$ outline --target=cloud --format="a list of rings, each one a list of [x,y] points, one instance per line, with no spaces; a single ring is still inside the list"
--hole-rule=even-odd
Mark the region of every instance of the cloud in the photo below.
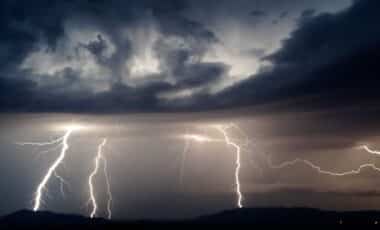
[[[239,76],[235,82],[229,74],[234,70],[233,62],[228,62],[228,56],[210,61],[206,57],[214,46],[222,44],[220,39],[204,25],[181,14],[188,5],[183,1],[173,1],[162,3],[154,1],[132,1],[127,3],[123,1],[75,1],[63,2],[39,1],[33,8],[28,1],[20,4],[4,1],[1,9],[7,9],[1,17],[2,38],[0,47],[1,71],[0,82],[9,86],[0,93],[2,111],[22,111],[87,112],[121,111],[142,111],[187,110],[230,108],[292,101],[297,101],[296,106],[290,106],[286,109],[330,107],[364,103],[368,100],[376,101],[379,95],[376,91],[378,70],[375,64],[378,59],[379,29],[376,25],[378,2],[362,0],[342,12],[316,14],[304,13],[298,21],[298,26],[283,43],[280,49],[265,57],[266,51],[262,49],[247,50],[239,53],[251,53],[253,57],[260,60],[260,66],[257,73],[248,78]],[[28,100],[11,103],[11,90],[18,91],[17,96]],[[174,100],[162,101],[165,94],[171,94]],[[212,89],[217,85],[223,85],[217,90]],[[259,63],[255,58],[250,65]],[[18,89],[8,88],[21,84]],[[257,11],[254,15],[266,13]]]
[[[289,12],[288,11],[284,11],[280,13],[282,14],[279,15],[279,19],[284,19],[288,17],[289,16]]]
[[[113,1],[109,2],[99,1],[84,2],[80,1],[60,2],[39,1],[34,7],[27,2],[16,4],[4,1],[2,9],[9,9],[2,17],[3,40],[0,47],[3,51],[0,81],[6,87],[0,93],[2,111],[26,111],[75,112],[128,111],[132,110],[151,111],[160,110],[158,95],[163,92],[190,89],[196,87],[205,87],[223,76],[228,67],[222,63],[203,62],[202,59],[210,45],[218,43],[216,36],[201,24],[186,18],[179,13],[185,6],[184,1],[170,1],[163,3],[152,1],[133,1],[126,3],[122,1]],[[17,98],[26,98],[23,102]],[[16,99],[12,92],[17,92]],[[49,9],[49,14],[43,11]]]
[[[250,16],[251,15],[255,17],[263,17],[267,16],[267,13],[265,11],[259,10],[254,10],[250,12]]]
[[[260,59],[264,57],[266,53],[266,50],[265,49],[257,48],[253,48],[249,50],[248,51],[247,53],[256,57]]]
[[[322,104],[334,106],[351,104],[355,101],[377,100],[377,94],[374,89],[378,82],[379,69],[374,64],[378,58],[380,35],[379,28],[373,23],[380,19],[375,9],[380,5],[373,1],[362,0],[343,12],[335,14],[320,14],[299,22],[299,27],[291,34],[290,38],[284,41],[281,49],[263,59],[271,62],[272,67],[221,93],[218,98],[230,98],[226,103],[239,100],[241,105],[252,105],[273,102],[286,101],[290,99],[312,97],[314,102],[308,105],[317,107]]]

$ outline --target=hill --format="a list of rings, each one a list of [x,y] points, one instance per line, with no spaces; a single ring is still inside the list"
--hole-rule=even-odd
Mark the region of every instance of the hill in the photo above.
[[[69,225],[71,229],[77,227],[81,229],[88,227],[92,228],[102,228],[109,229],[109,227],[144,226],[166,225],[171,226],[185,225],[189,226],[200,225],[217,225],[221,224],[225,225],[234,224],[258,224],[262,225],[285,224],[295,224],[302,225],[306,224],[313,225],[327,224],[331,225],[364,224],[380,224],[380,212],[374,211],[357,211],[347,212],[325,211],[316,209],[302,208],[244,208],[225,211],[211,215],[207,215],[192,219],[172,221],[153,221],[149,220],[133,221],[111,221],[100,218],[91,219],[87,217],[76,215],[60,214],[46,211],[40,212],[36,212],[25,210],[19,211],[0,218],[0,226],[11,226],[24,227],[28,229],[32,226],[65,226],[65,230]]]

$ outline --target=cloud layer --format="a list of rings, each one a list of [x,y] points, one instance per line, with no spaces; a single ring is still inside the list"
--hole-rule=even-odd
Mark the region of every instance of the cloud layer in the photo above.
[[[376,25],[379,17],[375,10],[379,8],[379,2],[367,0],[355,1],[351,7],[336,13],[320,13],[317,9],[303,11],[295,19],[296,26],[280,47],[233,45],[233,39],[222,35],[211,22],[207,25],[197,12],[210,6],[199,2],[173,1],[158,2],[154,1],[97,1],[39,1],[35,3],[2,1],[1,31],[5,36],[0,37],[0,70],[0,107],[3,112],[78,112],[103,113],[107,112],[205,110],[246,106],[297,100],[307,101],[296,105],[305,107],[336,106],[377,100],[379,95],[376,91],[378,70],[376,66],[379,50],[380,31]],[[273,11],[266,11],[253,4],[245,16],[236,15],[231,18],[260,18],[263,24],[275,20],[286,21],[293,13],[282,10],[273,17]],[[214,14],[218,22],[228,27],[230,19],[218,17],[217,9]],[[252,37],[245,40],[256,44],[258,40]],[[262,38],[261,44],[266,44]]]

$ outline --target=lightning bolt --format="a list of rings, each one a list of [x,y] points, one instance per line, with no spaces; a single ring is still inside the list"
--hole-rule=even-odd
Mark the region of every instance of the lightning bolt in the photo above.
[[[58,167],[63,161],[66,155],[66,153],[69,147],[68,143],[68,139],[74,130],[74,128],[68,128],[64,136],[61,137],[49,142],[30,142],[16,143],[16,144],[24,146],[24,145],[43,146],[58,144],[63,146],[60,153],[58,157],[49,168],[47,172],[38,186],[34,200],[34,205],[33,209],[34,211],[38,211],[40,209],[43,192],[47,189],[46,186],[52,176],[54,175],[63,183],[63,178],[59,176],[56,172],[56,170]],[[61,193],[63,191],[61,186]]]
[[[343,172],[336,172],[325,170],[324,170],[319,166],[315,164],[308,160],[297,158],[293,160],[289,161],[286,161],[276,165],[273,164],[271,158],[268,158],[268,164],[270,168],[277,169],[281,169],[289,167],[297,164],[302,163],[317,171],[318,173],[333,176],[344,176],[360,174],[363,169],[365,168],[369,168],[380,172],[380,168],[375,165],[376,164],[370,163],[362,164],[356,169]],[[380,151],[374,150],[370,148],[366,145],[362,145],[357,148],[362,149],[363,149],[368,153],[376,155],[380,155]]]
[[[308,160],[302,159],[297,158],[297,159],[289,161],[286,161],[276,165],[272,163],[271,159],[269,157],[268,159],[269,167],[273,169],[281,169],[296,165],[297,164],[302,163],[317,171],[319,174],[323,174],[331,176],[335,176],[339,177],[343,176],[356,175],[361,173],[363,169],[368,168],[375,170],[380,172],[380,168],[378,168],[375,164],[371,163],[368,163],[360,165],[357,169],[341,172],[335,172],[322,169],[321,167],[315,164]]]
[[[237,198],[237,206],[240,208],[244,207],[242,203],[243,197],[241,190],[241,186],[239,176],[240,176],[241,162],[241,147],[236,143],[232,141],[229,137],[227,133],[227,128],[224,128],[220,126],[218,126],[217,129],[223,134],[226,144],[231,146],[235,148],[236,152],[236,157],[235,166],[236,164],[235,171],[235,182]]]
[[[375,150],[371,149],[366,145],[362,145],[358,147],[361,149],[363,149],[367,152],[371,154],[378,155],[380,155],[380,151]]]
[[[91,219],[92,218],[95,216],[97,209],[97,204],[96,199],[94,194],[93,179],[96,174],[97,174],[99,167],[99,162],[101,158],[102,150],[102,149],[106,143],[106,139],[103,139],[102,143],[98,146],[98,149],[97,154],[95,158],[95,165],[94,169],[91,173],[88,180],[90,195],[90,199],[93,208],[90,214]]]
[[[64,136],[63,136],[49,142],[16,142],[17,145],[26,146],[24,145],[40,146],[40,147],[44,146],[57,144],[61,144],[61,143],[64,138]],[[71,131],[73,130],[69,130],[67,132]]]
[[[60,182],[60,190],[63,197],[65,198],[65,194],[64,185],[68,185],[66,186],[70,187],[68,182],[55,171],[54,170],[54,175]]]
[[[108,219],[111,219],[112,217],[112,209],[111,211],[112,205],[113,197],[112,195],[110,183],[110,179],[107,168],[107,162],[106,158],[102,157],[103,161],[104,168],[103,166],[105,178],[107,188],[107,192],[108,198],[107,205]]]
[[[229,136],[227,130],[232,127],[238,128],[238,126],[234,124],[230,124],[232,125],[224,126],[215,126],[216,130],[223,134],[224,139],[214,139],[206,136],[200,135],[192,135],[188,134],[184,135],[185,139],[191,140],[202,143],[207,142],[223,142],[232,147],[235,148],[236,157],[235,164],[235,185],[236,189],[235,190],[237,198],[236,204],[238,208],[243,208],[243,199],[244,199],[243,195],[241,191],[240,175],[241,165],[241,153],[242,147],[237,143],[232,140]],[[238,131],[241,131],[240,127]],[[186,150],[186,145],[185,148]]]
[[[95,195],[93,181],[94,178],[97,174],[99,170],[100,161],[104,162],[103,163],[103,169],[105,177],[107,189],[107,193],[108,197],[107,206],[108,218],[111,219],[112,215],[111,209],[112,201],[112,197],[111,188],[109,180],[109,176],[107,170],[107,163],[106,159],[103,154],[103,149],[106,144],[107,140],[107,139],[104,138],[103,140],[98,146],[97,154],[94,160],[94,168],[89,177],[88,182],[90,194],[89,202],[90,201],[92,205],[92,210],[89,217],[93,218],[95,217],[98,207],[98,206]]]

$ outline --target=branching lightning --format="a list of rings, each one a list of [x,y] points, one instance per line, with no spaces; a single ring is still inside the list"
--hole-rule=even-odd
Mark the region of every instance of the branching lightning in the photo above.
[[[75,130],[74,127],[69,127],[71,128],[68,128],[64,136],[49,142],[30,142],[16,143],[19,145],[23,145],[44,146],[57,144],[62,145],[62,148],[58,158],[57,158],[49,168],[47,172],[38,186],[34,200],[34,205],[33,209],[34,211],[38,211],[40,209],[43,192],[47,189],[46,186],[50,179],[53,175],[57,177],[60,181],[62,183],[65,183],[62,177],[58,176],[59,175],[55,172],[58,167],[63,161],[66,155],[66,153],[69,147],[68,143],[68,139],[74,130]],[[63,191],[62,187],[63,185],[61,184],[61,192]]]
[[[293,160],[289,161],[286,161],[276,165],[272,162],[271,158],[268,157],[268,164],[270,168],[275,169],[281,169],[296,165],[297,164],[302,163],[317,171],[318,173],[327,175],[332,176],[341,176],[356,175],[361,173],[363,169],[368,168],[369,168],[375,171],[379,171],[380,173],[380,168],[375,165],[374,163],[368,163],[360,165],[357,169],[341,172],[337,172],[325,170],[324,169],[308,160],[297,158]],[[362,145],[358,148],[363,149],[367,152],[371,154],[378,155],[380,155],[380,151],[375,150],[371,149],[366,145]]]
[[[106,182],[108,199],[107,204],[107,206],[108,218],[111,219],[112,215],[111,207],[112,203],[112,196],[110,184],[109,177],[107,170],[107,163],[106,159],[103,154],[103,149],[106,144],[107,140],[108,139],[103,139],[103,141],[99,144],[96,157],[95,156],[94,163],[94,168],[89,177],[88,182],[89,187],[90,197],[89,199],[92,205],[92,210],[89,217],[93,218],[95,217],[98,207],[98,206],[95,195],[93,179],[97,174],[99,170],[100,161],[102,161],[103,165],[103,169]]]
[[[69,148],[68,140],[72,133],[77,130],[82,129],[82,126],[76,125],[71,125],[67,126],[64,126],[66,131],[64,136],[55,139],[51,141],[43,142],[19,142],[15,144],[19,145],[24,146],[28,145],[40,147],[55,145],[53,147],[40,153],[46,153],[56,149],[61,146],[62,146],[58,157],[51,165],[48,169],[42,180],[39,184],[35,193],[33,209],[35,211],[39,210],[43,201],[43,196],[49,197],[49,192],[47,186],[51,178],[51,177],[55,177],[60,183],[60,191],[63,197],[65,197],[65,185],[69,187],[68,183],[63,177],[58,174],[57,170],[60,165],[63,165],[66,153]],[[98,147],[97,154],[95,158],[95,167],[90,175],[88,180],[90,191],[90,201],[92,204],[91,218],[95,216],[98,206],[96,201],[93,183],[93,179],[99,171],[100,163],[102,163],[103,169],[106,185],[108,200],[107,201],[107,216],[110,220],[112,216],[112,203],[113,199],[111,189],[110,181],[110,177],[108,173],[107,162],[106,158],[103,154],[103,149],[108,139],[104,139]]]
[[[62,137],[60,137],[54,140],[47,142],[18,142],[15,144],[23,146],[27,145],[38,146],[44,146],[58,144],[62,144],[62,142],[64,138],[64,136]],[[73,130],[67,130],[67,132],[71,131]]]
[[[271,169],[281,169],[296,165],[297,164],[302,163],[317,171],[319,174],[323,174],[331,176],[343,176],[356,175],[361,173],[363,169],[368,168],[375,170],[380,172],[380,168],[379,168],[374,164],[372,163],[368,163],[360,165],[357,169],[341,172],[337,172],[325,170],[308,160],[302,159],[297,158],[297,159],[290,161],[286,161],[276,165],[272,163],[271,159],[269,157],[268,159],[268,163]]]
[[[67,185],[69,188],[69,183],[55,171],[54,170],[54,175],[60,182],[60,190],[63,197],[65,197],[65,194],[64,185]]]

